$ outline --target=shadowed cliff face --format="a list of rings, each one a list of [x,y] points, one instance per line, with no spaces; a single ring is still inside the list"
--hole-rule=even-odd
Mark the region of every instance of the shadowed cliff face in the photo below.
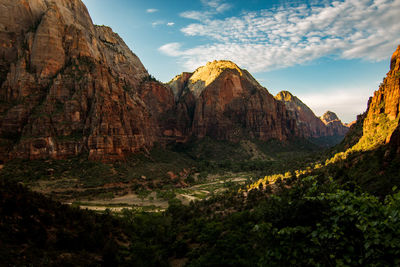
[[[187,114],[192,121],[191,126],[192,135],[201,138],[207,136],[221,140],[238,141],[245,137],[266,140],[273,139],[283,140],[300,135],[294,120],[288,116],[285,106],[270,95],[267,90],[257,83],[248,72],[237,67],[234,63],[227,61],[215,61],[199,68],[192,74],[185,73],[174,78],[169,84],[180,106],[180,113]]]
[[[325,124],[326,128],[326,135],[336,135],[343,136],[348,132],[349,128],[349,127],[343,124],[336,114],[330,111],[328,111],[319,119]]]
[[[0,127],[2,160],[8,152],[10,157],[41,158],[45,157],[60,158],[87,152],[90,159],[109,159],[120,158],[129,153],[149,148],[157,138],[157,126],[146,105],[137,93],[142,80],[149,75],[136,55],[131,52],[120,37],[107,27],[94,26],[84,5],[80,0],[65,1],[61,0],[17,0],[0,0],[0,71]]]
[[[328,111],[320,118],[317,117],[308,106],[305,105],[301,100],[294,96],[288,91],[282,91],[276,95],[275,98],[276,99],[283,102],[289,112],[291,117],[294,118],[297,123],[300,130],[304,137],[310,137],[314,138],[334,136],[343,136],[348,132],[348,127],[342,124],[342,123],[336,115],[335,113]]]

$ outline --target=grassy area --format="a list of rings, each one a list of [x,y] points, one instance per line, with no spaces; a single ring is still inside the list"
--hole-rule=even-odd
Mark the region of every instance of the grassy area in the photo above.
[[[305,162],[313,162],[316,154],[314,146],[303,140],[295,140],[285,143],[281,143],[277,141],[264,142],[247,140],[239,143],[232,143],[204,138],[204,139],[165,148],[156,145],[149,153],[139,153],[131,156],[124,161],[105,163],[88,161],[86,155],[65,160],[13,160],[7,163],[0,172],[0,178],[18,182],[22,182],[34,190],[56,199],[64,202],[79,201],[107,201],[127,195],[135,195],[140,201],[139,205],[147,205],[151,199],[158,201],[168,201],[177,197],[182,199],[186,203],[195,200],[203,199],[215,194],[244,183],[249,183],[265,175],[278,173],[283,170],[294,169],[299,166],[303,166]]]

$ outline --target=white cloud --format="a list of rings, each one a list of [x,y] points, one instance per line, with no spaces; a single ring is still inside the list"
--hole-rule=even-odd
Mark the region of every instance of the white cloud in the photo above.
[[[182,54],[179,51],[179,50],[181,46],[179,43],[170,43],[165,45],[164,45],[158,49],[162,52],[162,53],[167,54],[171,56],[179,56]]]
[[[211,13],[209,12],[191,11],[187,11],[180,13],[180,16],[184,18],[201,21],[208,20],[211,15]]]
[[[166,24],[165,23],[164,21],[154,21],[153,23],[152,21],[152,26],[155,27],[162,25]]]
[[[225,12],[231,8],[231,5],[223,2],[222,0],[201,0],[202,4],[205,6],[206,10],[202,11],[187,11],[180,13],[181,17],[194,20],[203,21],[211,19],[214,15]]]
[[[147,9],[146,12],[149,13],[154,13],[160,11],[158,9],[150,8],[151,9]]]
[[[230,17],[223,19],[214,19],[215,10],[225,4],[218,0],[202,0],[203,5],[209,9],[205,11],[186,11],[181,16],[200,21],[188,25],[181,30],[186,36],[201,36],[209,39],[210,43],[189,48],[185,48],[175,43],[161,47],[160,51],[167,55],[175,57],[189,69],[193,69],[209,61],[216,59],[228,59],[253,72],[266,71],[305,63],[324,56],[333,56],[338,58],[349,59],[359,58],[376,61],[388,58],[400,42],[400,24],[398,19],[400,12],[400,0],[351,0],[337,1],[320,5],[309,5],[287,6],[255,12],[248,12],[236,17]]]
[[[175,25],[175,23],[173,22],[166,22],[162,20],[160,20],[152,22],[152,26],[154,27],[161,26],[166,26],[171,27]]]

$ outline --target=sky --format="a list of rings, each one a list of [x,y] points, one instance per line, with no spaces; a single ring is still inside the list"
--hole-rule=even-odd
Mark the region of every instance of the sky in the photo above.
[[[400,0],[346,0],[336,1],[324,0],[320,1],[310,0],[194,0],[190,1],[176,0],[83,0],[95,24],[109,26],[122,37],[131,50],[137,55],[150,73],[162,82],[167,82],[177,75],[185,71],[190,72],[212,60],[231,60],[240,67],[249,71],[271,94],[276,95],[279,91],[288,90],[299,98],[319,116],[329,109],[334,112],[345,122],[355,121],[357,115],[365,111],[368,99],[379,86],[389,69],[390,57],[400,43]]]

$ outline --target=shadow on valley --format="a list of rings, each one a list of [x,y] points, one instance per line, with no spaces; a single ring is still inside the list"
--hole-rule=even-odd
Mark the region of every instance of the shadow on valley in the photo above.
[[[296,169],[318,159],[320,147],[305,140],[299,139],[284,143],[272,140],[267,142],[245,140],[238,143],[233,143],[225,141],[217,141],[207,137],[201,140],[194,140],[188,143],[172,146],[165,148],[157,146],[148,153],[143,152],[131,156],[125,160],[107,163],[88,161],[85,155],[65,160],[26,160],[18,159],[7,162],[0,173],[0,178],[24,183],[34,190],[65,202],[83,199],[98,198],[111,198],[131,193],[147,196],[152,191],[158,191],[160,196],[163,192],[200,184],[233,178],[242,178],[250,182],[264,175],[278,173]]]
[[[399,185],[399,157],[394,150],[384,146],[368,152],[351,153],[348,157],[323,166],[321,163],[332,158],[333,151],[316,155],[313,147],[304,153],[304,143],[300,142],[283,145],[257,144],[250,149],[246,146],[209,140],[205,140],[167,149],[156,148],[149,154],[141,154],[122,162],[108,164],[86,161],[82,157],[63,161],[14,161],[7,163],[1,173],[1,226],[0,231],[2,243],[0,257],[7,262],[18,265],[27,261],[37,264],[122,265],[147,266],[223,266],[358,265],[400,265],[400,217],[398,211],[400,204],[400,194],[394,185]],[[174,194],[168,197],[168,208],[162,212],[146,212],[142,209],[127,207],[112,215],[108,209],[100,214],[54,202],[40,194],[30,192],[15,181],[22,181],[31,186],[36,182],[43,180],[76,179],[74,193],[79,195],[79,187],[88,188],[83,194],[95,194],[111,189],[103,183],[140,184],[142,190],[164,189],[172,184],[173,188],[184,187],[178,177],[159,178],[165,171],[177,173],[186,167],[191,170],[183,182],[201,185],[201,172],[220,173],[235,170],[248,170],[255,178],[246,180],[245,184],[234,184],[217,194],[212,194],[200,201],[191,201],[185,206]],[[131,183],[123,176],[131,172],[131,177],[146,176]],[[122,188],[115,187],[110,190],[116,194]],[[259,173],[267,174],[266,178],[259,180]],[[90,192],[90,186],[100,186],[95,190]],[[298,171],[305,166],[311,166],[302,171]],[[294,152],[296,147],[303,153]]]

